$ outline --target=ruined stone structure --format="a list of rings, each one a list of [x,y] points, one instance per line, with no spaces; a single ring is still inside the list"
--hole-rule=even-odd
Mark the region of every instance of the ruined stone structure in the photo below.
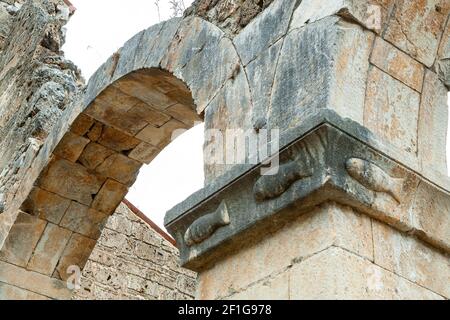
[[[246,164],[206,161],[222,154],[216,139],[207,135],[204,144],[206,186],[172,209],[166,215],[166,226],[176,240],[182,266],[198,272],[197,299],[260,298],[298,299],[323,298],[441,299],[450,297],[450,188],[445,155],[448,111],[447,94],[450,83],[450,3],[445,0],[408,1],[404,0],[283,0],[263,1],[197,0],[182,18],[172,19],[138,33],[98,69],[84,89],[80,84],[76,68],[62,57],[59,48],[64,39],[60,28],[68,14],[60,1],[28,1],[10,20],[0,59],[1,162],[0,191],[2,203],[0,218],[0,280],[12,285],[20,271],[21,277],[39,275],[53,298],[67,298],[66,282],[68,266],[85,266],[99,237],[104,222],[115,210],[134,181],[142,164],[149,163],[174,135],[203,119],[206,128],[225,133],[231,128],[250,131],[259,138],[268,130],[279,130],[279,139],[268,140],[267,146],[279,145],[279,167],[275,175],[262,174],[267,158],[252,164],[255,154],[245,153]],[[225,149],[231,148],[229,139],[225,139]]]
[[[127,201],[120,205],[108,220],[84,268],[81,283],[81,289],[77,290],[73,298],[78,299],[137,299],[141,300],[168,299],[186,300],[193,299],[196,287],[196,274],[179,266],[178,259],[178,251],[175,246],[174,240],[157,227]]]

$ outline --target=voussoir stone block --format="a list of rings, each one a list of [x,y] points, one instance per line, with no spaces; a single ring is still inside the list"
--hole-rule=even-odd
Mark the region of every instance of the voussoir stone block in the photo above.
[[[159,149],[145,142],[142,142],[132,150],[128,155],[129,158],[139,161],[139,162],[148,164],[157,156],[160,151]]]
[[[62,280],[66,281],[71,274],[68,269],[71,266],[77,266],[82,270],[86,263],[96,243],[96,241],[76,233],[72,233],[69,241],[64,250],[54,273],[53,276]]]
[[[98,193],[102,184],[103,180],[91,173],[83,166],[81,164],[73,163],[64,159],[57,159],[49,165],[49,167],[45,173],[39,178],[39,187],[46,190],[57,194],[69,199],[75,200],[86,205],[90,205],[94,195]]]
[[[385,28],[394,5],[395,0],[335,0],[331,1],[327,0],[303,0],[294,12],[290,28],[300,28],[308,24],[332,15],[339,15],[348,19],[380,34]]]
[[[116,208],[120,203],[128,191],[128,188],[124,185],[116,181],[111,179],[107,179],[96,196],[92,204],[92,208],[107,214],[113,213]]]
[[[101,176],[111,178],[125,185],[130,185],[134,182],[137,177],[139,170],[142,165],[141,163],[126,156],[122,154],[115,153],[105,159],[103,163],[96,168],[96,172]]]
[[[46,227],[47,222],[23,212],[20,212],[17,217],[16,221],[12,227],[4,244],[0,251],[0,260],[6,261],[21,267],[26,267],[26,266],[32,255],[34,249]]]
[[[74,121],[71,126],[70,129],[73,133],[80,136],[84,136],[87,133],[94,123],[94,119],[90,117],[83,113],[81,113]]]
[[[90,141],[90,140],[84,137],[79,136],[69,131],[65,134],[63,138],[59,143],[53,153],[58,156],[73,162],[76,162],[79,157],[83,151],[85,147]]]
[[[139,144],[141,141],[135,138],[112,127],[104,126],[102,130],[101,134],[97,142],[102,145],[118,152],[126,151],[131,150]]]
[[[93,239],[97,239],[100,235],[102,229],[108,217],[108,215],[102,212],[97,211],[79,203],[73,201],[69,207],[67,211],[60,224],[60,226],[72,231],[88,237]]]
[[[27,266],[27,269],[41,273],[50,276],[52,275],[65,247],[69,240],[72,233],[71,231],[60,227],[51,223],[48,223],[39,241]]]
[[[99,144],[94,142],[90,142],[86,147],[80,157],[79,162],[84,166],[89,169],[95,169],[105,161],[110,156],[116,152]]]
[[[70,200],[62,197],[56,194],[42,189],[38,187],[34,187],[30,193],[26,201],[22,205],[22,210],[41,219],[46,220],[55,224],[59,224],[63,216],[70,204]]]
[[[171,141],[182,133],[186,131],[187,127],[188,126],[178,120],[172,119],[161,127],[157,128],[151,125],[146,126],[143,130],[136,135],[136,139],[137,138],[154,146],[160,148],[165,146]]]
[[[301,1],[285,0],[275,0],[271,5],[241,31],[233,40],[243,64],[245,66],[251,61],[255,59],[260,53],[269,47],[279,39],[285,35],[287,31],[292,13],[295,6]]]

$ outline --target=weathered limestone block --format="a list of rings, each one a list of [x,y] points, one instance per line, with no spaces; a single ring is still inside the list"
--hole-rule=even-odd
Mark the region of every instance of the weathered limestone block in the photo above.
[[[232,300],[290,300],[289,283],[289,272],[284,272],[279,275],[274,276],[264,281],[251,286],[245,290],[232,295],[226,298]]]
[[[74,121],[71,126],[70,128],[71,132],[75,133],[76,135],[83,136],[87,133],[94,123],[94,119],[84,114],[80,114]]]
[[[380,34],[385,28],[396,0],[373,0],[369,1],[351,0],[335,0],[331,1],[323,0],[303,0],[295,10],[292,19],[291,28],[300,28],[308,24],[332,15],[340,15],[361,25]],[[377,16],[379,12],[381,16]]]
[[[39,186],[44,189],[62,196],[79,202],[86,205],[90,205],[94,195],[98,193],[103,182],[100,178],[89,172],[86,168],[79,164],[70,162],[64,159],[60,159],[54,161],[39,180]]]
[[[33,292],[29,291],[16,287],[4,283],[0,283],[0,300],[49,300],[49,298],[45,296],[40,295]]]
[[[263,51],[268,48],[287,33],[290,21],[290,18],[295,7],[298,5],[299,1],[283,0],[276,0],[265,10],[235,37],[233,41],[237,49],[239,55],[244,66],[253,60]]]
[[[193,113],[191,108],[185,105],[181,104],[177,104],[170,107],[166,110],[166,113],[173,117],[175,119],[184,123],[189,126],[193,126],[199,122],[201,122],[201,119],[197,114]],[[152,124],[151,120],[149,123]],[[164,123],[167,122],[166,120]],[[161,125],[163,124],[158,124]]]
[[[60,225],[65,228],[72,231],[88,237],[92,239],[97,239],[100,235],[104,225],[108,217],[105,213],[100,212],[83,205],[76,202],[72,201],[71,204],[61,222]]]
[[[450,87],[450,20],[448,20],[447,25],[444,32],[442,36],[440,47],[438,52],[438,56],[435,63],[434,68],[435,72],[439,75],[440,78],[449,89]]]
[[[68,132],[60,142],[54,152],[55,155],[73,162],[76,162],[86,146],[90,141],[89,139],[79,136],[70,132]]]
[[[116,181],[111,179],[107,179],[96,196],[95,197],[91,207],[96,210],[100,211],[106,214],[111,214],[120,203],[128,191],[128,188],[124,185]]]
[[[408,212],[414,216],[414,225],[417,234],[427,235],[429,241],[435,244],[439,247],[445,247],[450,241],[449,224],[450,226],[450,217],[448,213],[450,209],[450,200],[447,192],[440,190],[436,190],[432,185],[425,183],[420,183],[415,194],[414,199]]]
[[[253,132],[254,128],[252,121],[253,108],[249,86],[246,75],[241,70],[234,78],[227,81],[205,110],[205,131],[211,129],[213,133],[218,130],[223,134],[223,145],[219,145],[218,148],[223,147],[223,150],[215,150],[215,143],[217,143],[214,134],[205,138],[204,153],[205,164],[204,168],[205,174],[205,180],[207,183],[234,167],[238,167],[244,163],[248,163],[249,155],[249,150],[245,150],[245,158],[241,159],[237,159],[236,151],[238,147],[233,141],[227,141],[227,130],[240,130]],[[233,155],[231,157],[227,156],[229,154]]]
[[[114,151],[94,142],[90,142],[83,151],[79,159],[80,163],[87,168],[93,170],[103,163],[106,159],[115,153]]]
[[[48,277],[39,273],[27,270],[5,262],[0,262],[0,282],[7,283],[12,286],[20,288],[26,291],[41,295],[53,299],[60,299],[58,300],[70,299],[72,292],[67,288],[66,283],[60,280]]]
[[[369,218],[353,211],[351,208],[339,206],[335,204],[326,204],[307,214],[301,216],[275,233],[260,242],[248,245],[237,253],[223,259],[211,269],[201,272],[199,278],[198,299],[214,299],[227,297],[237,292],[243,292],[244,296],[247,288],[263,279],[270,281],[270,278],[289,269],[292,265],[333,245],[338,246],[371,260],[373,256],[371,229],[371,223]]]
[[[134,136],[147,125],[147,122],[139,116],[139,114],[118,109],[115,104],[102,104],[96,100],[87,108],[85,112],[90,116],[101,122],[120,130],[129,135]]]
[[[59,224],[62,218],[70,204],[70,200],[62,197],[54,193],[49,192],[38,187],[34,187],[31,192],[27,199],[23,204],[21,209],[25,212],[38,217],[43,220],[46,220],[55,224]]]
[[[421,98],[418,133],[418,155],[421,160],[421,172],[436,172],[443,175],[447,175],[447,160],[446,156],[448,116],[448,107],[447,90],[435,73],[427,70],[425,74],[423,92]]]
[[[373,230],[375,257],[374,262],[384,268],[436,293],[447,298],[450,296],[450,289],[448,285],[450,279],[449,258],[448,254],[444,254],[432,249],[419,241],[415,239],[399,233],[388,226],[374,221]]]
[[[397,47],[430,68],[433,64],[436,57],[440,41],[450,9],[450,4],[444,0],[411,1],[405,0],[397,0],[395,9],[390,20],[384,36],[385,39]]]
[[[417,285],[393,273],[389,272],[365,259],[336,247],[331,248],[309,258],[295,266],[289,271],[290,275],[290,299],[407,299],[418,300],[429,299],[442,299],[442,297],[427,289]]]
[[[286,36],[280,56],[274,83],[272,100],[268,123],[271,128],[280,128],[284,130],[297,126],[302,120],[323,108],[333,109],[341,115],[362,123],[366,76],[369,65],[368,61],[373,35],[362,30],[359,26],[345,23],[336,17],[329,17],[300,29],[294,29]]]
[[[136,160],[142,163],[148,164],[157,156],[160,151],[159,149],[145,142],[142,142],[132,150],[128,155],[129,158]]]
[[[141,141],[131,136],[111,127],[107,126],[103,126],[100,137],[99,136],[98,143],[115,151],[120,152],[124,151],[131,150],[137,146]]]
[[[393,77],[407,85],[418,92],[422,92],[424,73],[424,69],[423,65],[379,37],[377,37],[374,46],[370,61],[379,68]]]
[[[20,267],[26,267],[35,247],[42,235],[46,226],[46,222],[38,218],[22,212],[17,217],[16,222],[11,229],[0,251],[0,260],[6,261]]]
[[[12,21],[13,17],[12,16],[7,10],[4,6],[0,5],[0,50],[2,50],[3,46],[3,44],[8,35],[10,31]]]
[[[283,43],[283,39],[280,39],[264,51],[263,51],[252,61],[244,68],[247,74],[253,106],[253,110],[252,123],[255,124],[262,118],[266,123],[265,115],[269,113],[270,102],[272,94],[272,89],[280,51]]]
[[[72,233],[71,231],[60,227],[51,223],[48,223],[39,241],[27,266],[28,271],[29,270],[35,271],[48,276],[52,276],[58,262],[69,240]]]
[[[159,128],[157,128],[151,125],[148,125],[141,131],[136,135],[137,138],[154,146],[159,148],[163,147],[169,143],[176,137],[181,133],[185,132],[187,126],[183,123],[177,120],[173,119],[168,122]]]
[[[63,252],[53,276],[54,277],[61,279],[65,281],[71,275],[68,271],[68,267],[73,266],[77,266],[82,270],[89,257],[90,254],[95,245],[95,240],[88,238],[76,233],[72,233],[69,241]]]
[[[192,93],[198,113],[202,112],[211,100],[221,88],[226,80],[230,78],[240,63],[239,58],[231,41],[225,37],[221,30],[206,21],[196,18],[188,19],[182,23],[178,32],[160,66],[174,73],[174,75],[184,80]],[[216,71],[211,74],[211,70]]]
[[[374,67],[372,67],[369,74],[367,89],[367,93],[364,117],[364,125],[375,133],[404,151],[409,153],[413,153],[417,152],[417,139],[420,98],[420,94],[385,73]]]
[[[117,88],[129,95],[135,97],[139,97],[139,99],[145,103],[158,109],[159,110],[163,110],[172,105],[176,104],[177,100],[172,99],[169,96],[153,87],[148,85],[142,78],[139,74],[135,74],[121,79],[113,85],[117,87]],[[117,119],[117,125],[124,125],[120,123],[120,119]],[[130,117],[130,126],[132,123],[132,117]],[[130,130],[136,131],[135,128],[130,128]],[[106,116],[108,112],[106,110],[104,115]],[[137,123],[140,125],[142,124],[139,122]],[[131,134],[135,136],[135,133]]]
[[[137,177],[139,170],[142,165],[141,163],[128,157],[121,154],[115,153],[105,159],[103,163],[99,165],[96,169],[96,173],[104,177],[111,178],[125,185],[129,186],[134,182]]]
[[[171,118],[166,114],[158,111],[152,108],[146,104],[141,102],[134,106],[132,111],[129,113],[135,114],[140,117],[148,123],[157,127],[159,127],[163,125],[168,122]],[[192,109],[188,109],[190,114],[192,113]],[[171,108],[173,107],[168,107]]]

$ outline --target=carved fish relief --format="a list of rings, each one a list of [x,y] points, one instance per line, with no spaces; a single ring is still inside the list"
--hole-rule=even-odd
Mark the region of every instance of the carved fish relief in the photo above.
[[[303,178],[308,177],[312,175],[311,169],[303,167],[305,166],[300,162],[298,160],[294,160],[279,166],[278,174],[274,175],[268,175],[260,177],[256,183],[253,190],[255,199],[258,201],[262,201],[272,199],[278,197],[284,193],[293,183]]]
[[[212,236],[213,233],[218,229],[229,224],[230,220],[227,207],[225,202],[222,202],[215,212],[205,215],[201,217],[192,223],[185,233],[184,238],[186,245],[189,246],[200,243]]]
[[[352,158],[346,161],[346,169],[350,176],[366,187],[376,192],[388,193],[391,196],[399,203],[401,202],[401,196],[404,180],[399,178],[393,178],[382,169],[369,161],[357,158]]]

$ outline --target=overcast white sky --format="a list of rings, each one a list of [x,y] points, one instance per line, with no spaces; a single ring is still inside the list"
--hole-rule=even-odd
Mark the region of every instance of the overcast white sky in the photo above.
[[[78,10],[67,25],[66,43],[63,48],[67,58],[76,63],[81,69],[86,79],[112,54],[130,38],[138,32],[159,22],[158,13],[155,4],[155,0],[70,0]],[[127,197],[131,202],[152,219],[156,223],[162,227],[165,212],[194,192],[202,187],[204,182],[202,149],[203,141],[203,125],[198,125],[181,136],[167,147],[154,159],[150,165],[143,167],[137,181],[131,189]],[[160,14],[161,22],[171,17],[170,5],[168,0],[160,0]],[[191,4],[193,0],[184,0],[186,8]],[[447,147],[447,156],[450,154]]]

